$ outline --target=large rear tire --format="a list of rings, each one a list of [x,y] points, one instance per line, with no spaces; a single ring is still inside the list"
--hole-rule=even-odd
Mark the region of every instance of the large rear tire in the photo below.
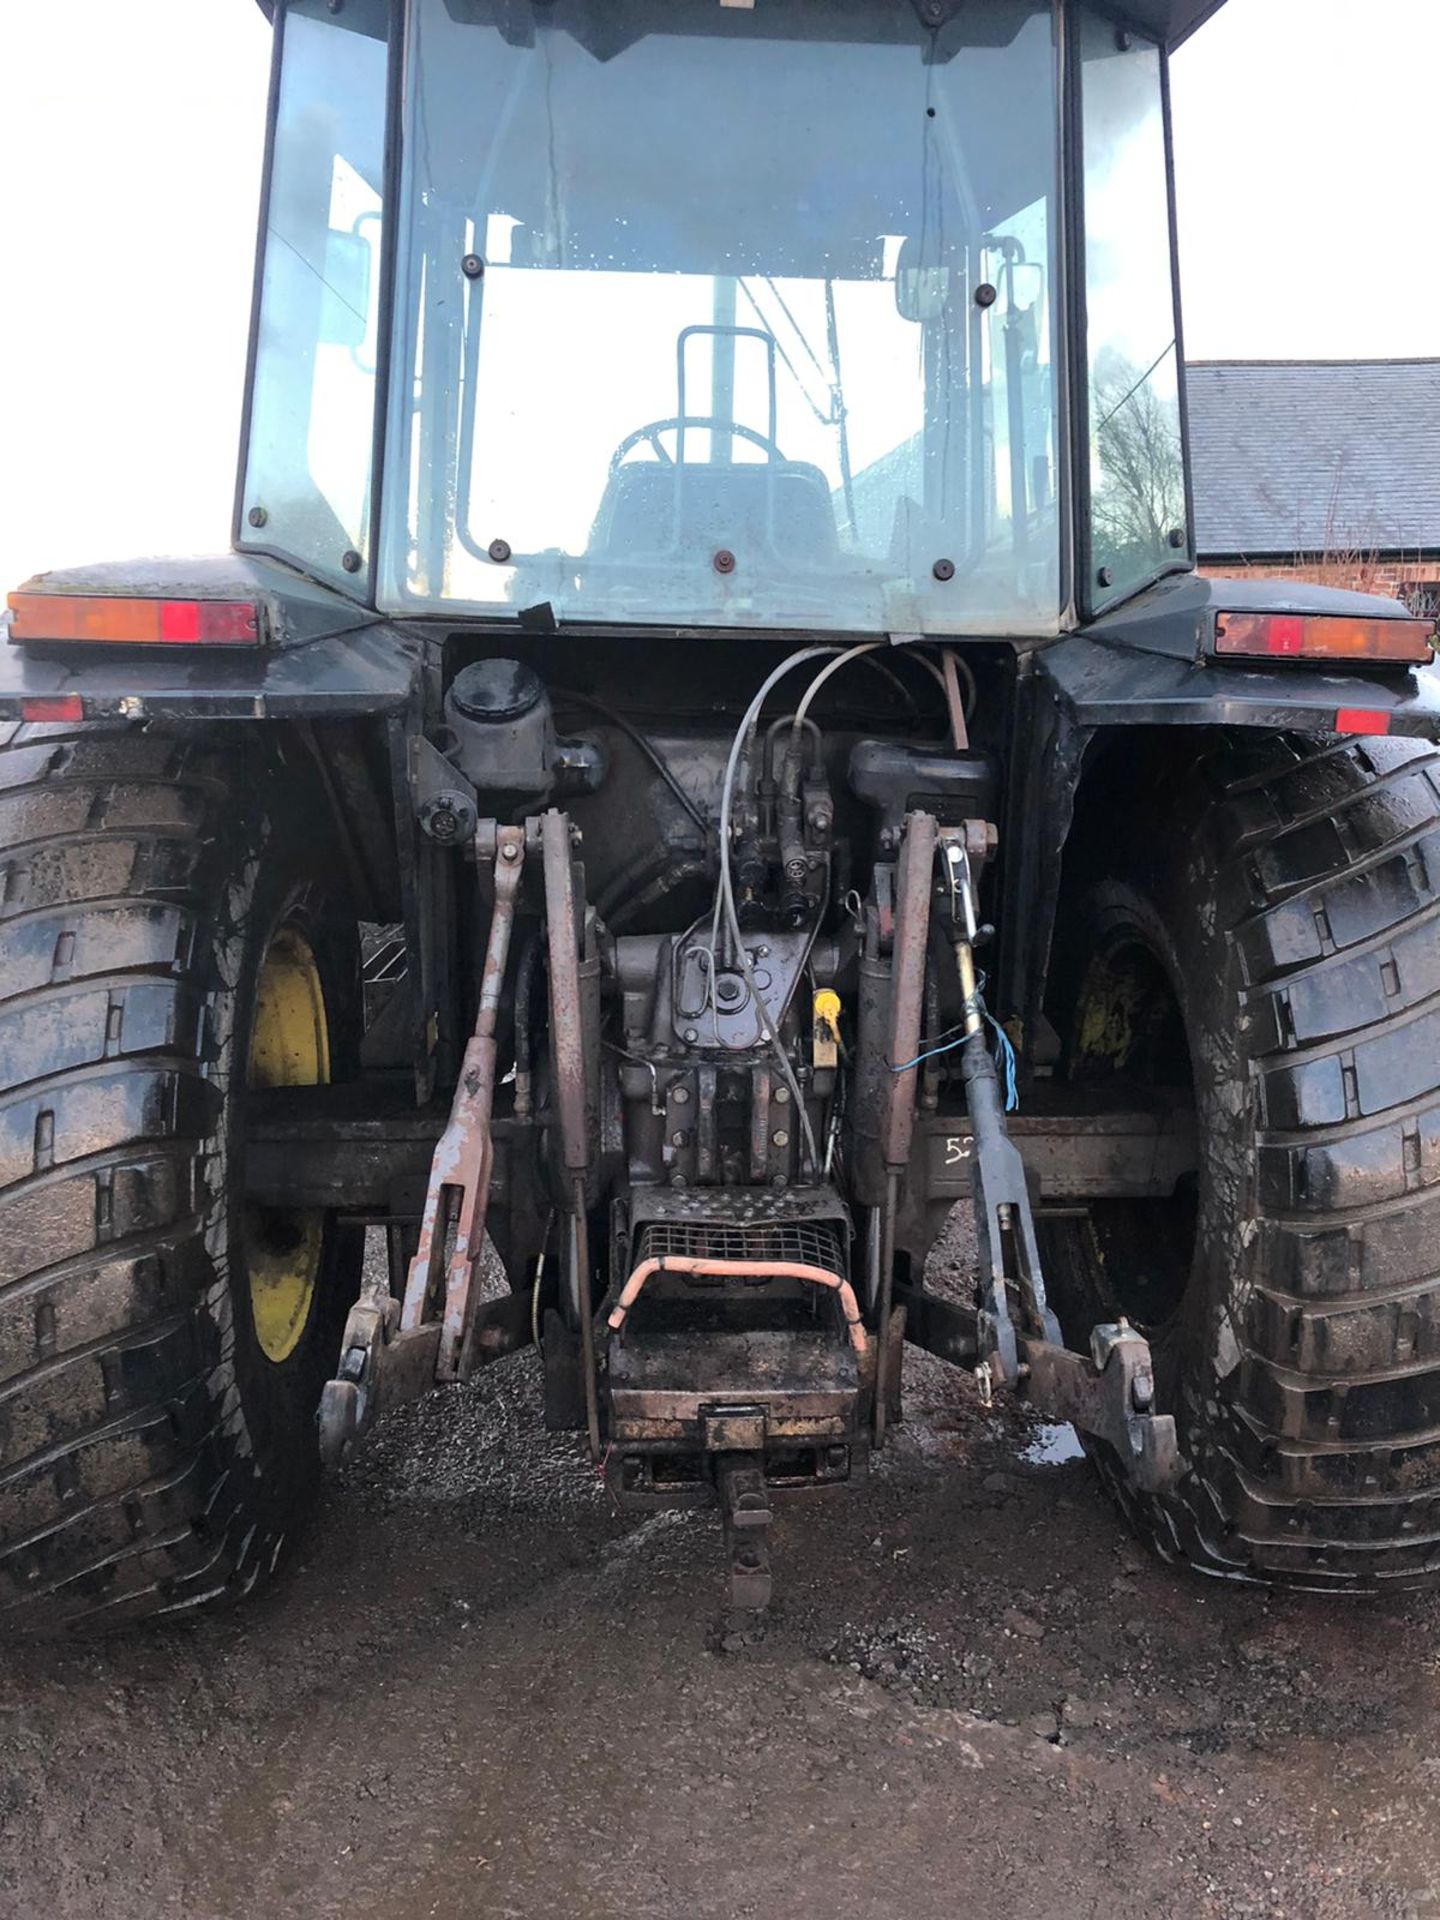
[[[224,747],[214,733],[13,726],[0,730],[0,1613],[12,1631],[88,1629],[235,1597],[270,1571],[319,1475],[314,1411],[357,1285],[361,1235],[323,1216],[266,1214],[244,1204],[244,1119],[249,1087],[345,1077],[355,1066],[359,1017],[357,929],[332,884],[337,865],[303,777],[271,737],[237,727]]]
[[[1367,1593],[1430,1584],[1440,1572],[1440,755],[1420,742],[1210,738],[1185,760],[1173,750],[1123,815],[1087,823],[1059,933],[1056,1002],[1069,1078],[1083,1083],[1112,1077],[1162,1088],[1193,1082],[1201,1143],[1198,1188],[1167,1203],[1105,1204],[1085,1218],[1041,1222],[1046,1269],[1069,1337],[1123,1310],[1153,1338],[1160,1408],[1175,1411],[1190,1471],[1172,1496],[1135,1494],[1100,1447],[1099,1467],[1134,1526],[1165,1555],[1217,1575],[1318,1589]]]

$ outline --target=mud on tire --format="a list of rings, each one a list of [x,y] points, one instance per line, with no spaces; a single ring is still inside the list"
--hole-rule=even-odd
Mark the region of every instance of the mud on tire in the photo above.
[[[93,1628],[236,1596],[269,1571],[319,1469],[313,1413],[358,1276],[359,1235],[320,1220],[303,1312],[270,1357],[257,1339],[246,1250],[256,1225],[240,1198],[245,1103],[259,966],[279,930],[313,956],[333,1078],[345,1077],[359,1037],[355,929],[321,877],[337,869],[319,821],[273,743],[209,734],[8,725],[0,729],[0,1610],[11,1632]]]
[[[1111,1204],[1080,1220],[1042,1222],[1047,1270],[1071,1339],[1120,1308],[1148,1328],[1155,1346],[1160,1402],[1176,1411],[1190,1472],[1172,1497],[1135,1496],[1102,1456],[1100,1466],[1133,1524],[1165,1554],[1213,1573],[1307,1588],[1370,1592],[1431,1583],[1440,1571],[1440,756],[1426,744],[1380,740],[1211,739],[1166,752],[1127,818],[1089,823],[1062,924],[1057,1006],[1071,1078],[1131,1077],[1161,1087],[1193,1074],[1200,1143],[1199,1191],[1168,1206]],[[1100,864],[1096,847],[1128,849]]]

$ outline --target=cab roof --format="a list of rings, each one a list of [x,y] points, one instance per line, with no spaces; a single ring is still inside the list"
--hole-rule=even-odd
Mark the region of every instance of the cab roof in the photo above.
[[[1219,10],[1225,0],[1122,0],[1121,10],[1133,19],[1135,23],[1172,47],[1176,46]],[[267,17],[273,17],[274,0],[258,0]]]
[[[1225,0],[1128,0],[1125,10],[1135,18],[1137,24],[1147,27],[1157,38],[1161,38],[1174,47],[1220,9]]]

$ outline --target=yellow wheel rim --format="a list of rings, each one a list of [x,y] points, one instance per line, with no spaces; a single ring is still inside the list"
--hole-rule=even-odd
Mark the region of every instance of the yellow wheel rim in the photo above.
[[[329,1034],[322,985],[313,950],[295,926],[284,926],[272,938],[258,977],[248,1060],[248,1086],[254,1090],[325,1084],[330,1080]],[[325,1218],[323,1210],[289,1210],[252,1206],[247,1209],[245,1239],[252,1318],[257,1340],[267,1359],[278,1364],[287,1359],[298,1345],[310,1317],[323,1249]]]

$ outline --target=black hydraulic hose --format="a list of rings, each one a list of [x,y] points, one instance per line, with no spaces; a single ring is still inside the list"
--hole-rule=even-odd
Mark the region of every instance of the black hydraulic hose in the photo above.
[[[650,762],[665,782],[676,799],[704,834],[708,832],[709,824],[703,812],[687,792],[667,762],[650,740],[632,724],[595,697],[567,688],[555,689],[555,698],[562,702],[567,700],[591,709],[624,734]]]
[[[605,918],[612,931],[618,931],[630,922],[648,906],[675,891],[682,885],[694,879],[704,879],[711,870],[704,859],[686,859],[671,864],[636,893],[626,896]]]
[[[693,865],[705,872],[704,849],[688,839],[671,844],[649,848],[610,880],[596,902],[601,919],[608,924],[626,915],[659,885],[662,891],[669,891],[671,884],[679,884],[679,869]]]

